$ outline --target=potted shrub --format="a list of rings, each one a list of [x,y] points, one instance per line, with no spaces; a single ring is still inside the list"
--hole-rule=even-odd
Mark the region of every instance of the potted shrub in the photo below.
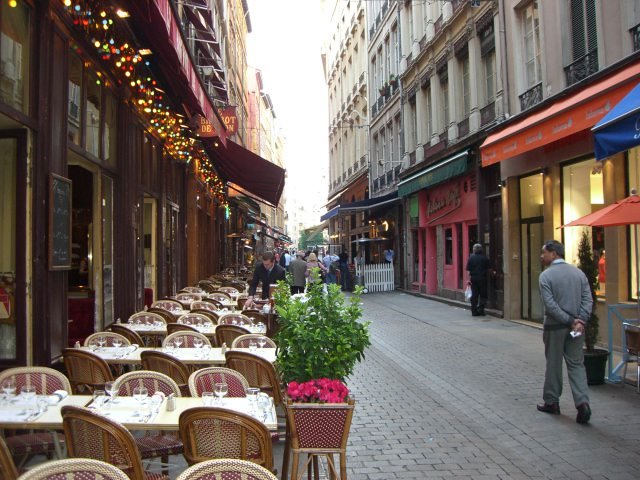
[[[278,345],[276,367],[287,389],[286,409],[288,438],[283,463],[283,479],[288,471],[289,449],[293,454],[292,478],[297,478],[299,455],[305,453],[309,455],[307,462],[315,460],[315,456],[336,453],[340,455],[340,478],[346,478],[346,446],[355,400],[350,397],[345,381],[352,372],[356,364],[364,358],[364,351],[370,344],[367,322],[361,322],[362,310],[360,304],[361,287],[357,287],[355,293],[347,300],[337,284],[326,285],[319,281],[309,284],[305,294],[291,296],[288,284],[280,281],[274,295],[280,328],[275,338]],[[333,475],[338,475],[331,455],[327,455],[327,464]],[[311,278],[319,278],[318,272],[313,272]]]
[[[609,352],[606,350],[595,348],[599,338],[599,319],[596,312],[596,291],[598,284],[598,265],[593,255],[590,238],[589,234],[584,230],[581,235],[578,247],[578,268],[583,271],[588,279],[593,300],[593,304],[591,316],[585,328],[585,345],[584,362],[587,375],[587,380],[589,385],[596,385],[603,384],[605,379],[606,363],[608,359]]]
[[[395,90],[397,88],[398,84],[398,80],[396,76],[397,75],[391,74],[389,79],[389,83],[391,87]]]
[[[379,89],[380,96],[388,96],[390,93],[390,84],[385,82]]]

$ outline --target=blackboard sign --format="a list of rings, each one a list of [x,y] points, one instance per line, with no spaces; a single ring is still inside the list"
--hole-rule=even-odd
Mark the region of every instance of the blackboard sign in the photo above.
[[[49,237],[48,265],[50,270],[66,270],[71,268],[71,224],[72,202],[72,184],[71,180],[55,174],[50,174],[49,209],[49,227],[48,231]]]

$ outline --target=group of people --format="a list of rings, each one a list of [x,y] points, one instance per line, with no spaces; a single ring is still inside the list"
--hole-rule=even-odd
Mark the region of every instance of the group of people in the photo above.
[[[545,348],[546,367],[543,391],[543,403],[536,406],[538,411],[556,415],[560,414],[559,400],[562,393],[563,379],[563,359],[566,364],[569,381],[577,413],[576,422],[582,424],[589,423],[591,416],[588,387],[583,354],[585,327],[591,318],[593,303],[593,295],[587,278],[582,271],[564,260],[565,252],[564,246],[559,241],[549,240],[543,245],[540,260],[546,268],[539,276],[540,293],[545,312],[543,326],[543,341]],[[487,299],[487,288],[488,276],[491,271],[489,258],[484,254],[482,245],[476,243],[466,265],[472,292],[471,300],[472,316],[485,315],[484,309]]]

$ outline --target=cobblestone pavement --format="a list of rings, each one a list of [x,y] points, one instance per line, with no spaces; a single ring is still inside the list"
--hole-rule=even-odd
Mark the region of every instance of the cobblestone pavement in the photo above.
[[[591,387],[592,422],[586,426],[577,424],[567,378],[561,402],[562,415],[554,416],[537,412],[535,405],[540,402],[544,371],[542,330],[491,317],[472,317],[467,310],[399,292],[363,296],[364,318],[371,321],[372,346],[348,383],[357,401],[348,447],[349,478],[357,480],[408,478],[530,479],[640,479],[640,397],[633,388],[609,385]]]

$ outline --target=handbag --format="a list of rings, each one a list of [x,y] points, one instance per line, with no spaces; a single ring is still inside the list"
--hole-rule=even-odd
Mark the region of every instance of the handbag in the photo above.
[[[472,296],[472,292],[471,285],[467,285],[467,286],[464,293],[465,299],[465,301],[470,301]]]

